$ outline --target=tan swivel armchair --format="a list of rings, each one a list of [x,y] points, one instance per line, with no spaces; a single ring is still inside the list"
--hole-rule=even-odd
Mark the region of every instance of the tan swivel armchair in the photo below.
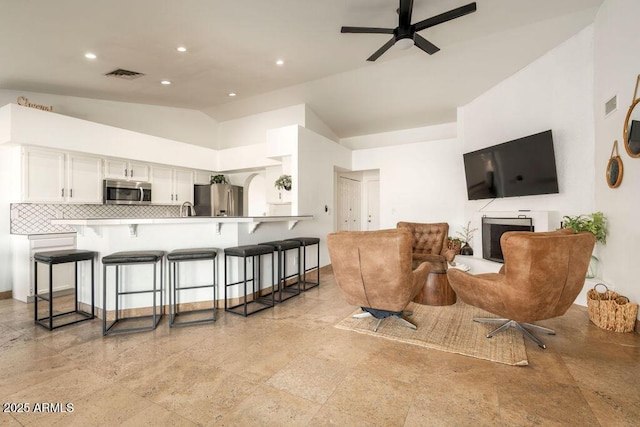
[[[364,312],[353,317],[374,316],[378,321],[373,331],[377,331],[381,321],[388,317],[394,317],[410,328],[416,329],[415,325],[402,317],[409,312],[402,312],[423,286],[429,271],[429,264],[423,263],[416,270],[412,269],[411,235],[408,230],[394,229],[391,230],[343,232],[329,234],[327,238],[328,249],[336,282],[344,293],[349,304],[360,306]]]
[[[560,230],[552,232],[505,232],[500,239],[505,262],[499,273],[473,275],[451,268],[447,274],[451,286],[462,300],[467,303],[503,317],[499,319],[493,318],[479,318],[473,320],[484,323],[502,323],[498,328],[487,334],[487,338],[510,327],[517,328],[542,348],[546,348],[543,342],[530,332],[529,329],[541,331],[551,335],[556,334],[553,330],[528,323],[563,315],[573,303],[584,285],[585,277],[595,242],[593,233],[575,233],[570,230]]]
[[[407,229],[411,232],[412,240],[412,254],[415,267],[425,261],[429,262],[431,267],[431,272],[445,272],[447,269],[447,263],[452,262],[455,257],[455,251],[448,249],[447,240],[449,227],[448,223],[425,223],[397,222],[397,228]]]

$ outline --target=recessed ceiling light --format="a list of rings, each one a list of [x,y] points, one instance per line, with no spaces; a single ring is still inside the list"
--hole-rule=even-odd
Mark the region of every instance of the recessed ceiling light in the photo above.
[[[160,82],[162,85],[170,85],[172,82],[168,80],[164,80]]]
[[[86,57],[84,58],[91,59],[95,59],[98,57],[93,53],[89,52],[84,55]]]
[[[284,64],[284,60],[280,59],[276,60],[276,65],[281,66],[285,65]]]
[[[186,47],[182,46],[180,46],[175,49],[179,52],[185,52],[187,51]]]
[[[237,94],[233,92],[227,94],[229,95],[227,96],[231,97],[235,97]]]

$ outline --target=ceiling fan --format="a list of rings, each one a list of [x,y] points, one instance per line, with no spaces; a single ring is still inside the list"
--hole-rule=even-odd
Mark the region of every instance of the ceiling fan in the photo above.
[[[439,48],[418,34],[417,32],[460,17],[476,11],[476,2],[471,3],[413,24],[411,24],[411,18],[413,6],[413,0],[399,0],[399,8],[397,9],[399,26],[394,29],[386,28],[342,26],[341,33],[363,33],[386,34],[393,34],[392,38],[372,55],[366,60],[373,61],[377,59],[397,42],[407,48],[414,44],[427,53],[431,55],[440,50]]]

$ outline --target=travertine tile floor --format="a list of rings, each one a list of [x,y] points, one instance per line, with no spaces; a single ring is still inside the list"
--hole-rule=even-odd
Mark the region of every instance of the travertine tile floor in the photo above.
[[[213,324],[169,329],[165,318],[155,331],[102,338],[100,320],[81,323],[50,332],[32,323],[32,306],[10,300],[0,301],[0,391],[3,403],[29,403],[31,413],[0,413],[0,425],[132,425],[311,426],[332,425],[350,426],[501,425],[508,426],[545,425],[605,426],[640,425],[640,335],[606,332],[589,323],[585,308],[575,306],[563,317],[540,323],[556,329],[558,335],[544,338],[549,349],[543,350],[526,340],[529,367],[514,367],[389,341],[334,328],[335,324],[355,309],[347,305],[328,268],[320,287],[247,319],[219,311],[219,320]],[[74,412],[34,412],[37,403],[72,403]]]

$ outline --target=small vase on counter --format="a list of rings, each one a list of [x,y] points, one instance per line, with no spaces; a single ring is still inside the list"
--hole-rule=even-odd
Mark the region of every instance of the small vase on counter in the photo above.
[[[466,242],[460,251],[460,255],[473,255],[473,250],[471,246]]]

